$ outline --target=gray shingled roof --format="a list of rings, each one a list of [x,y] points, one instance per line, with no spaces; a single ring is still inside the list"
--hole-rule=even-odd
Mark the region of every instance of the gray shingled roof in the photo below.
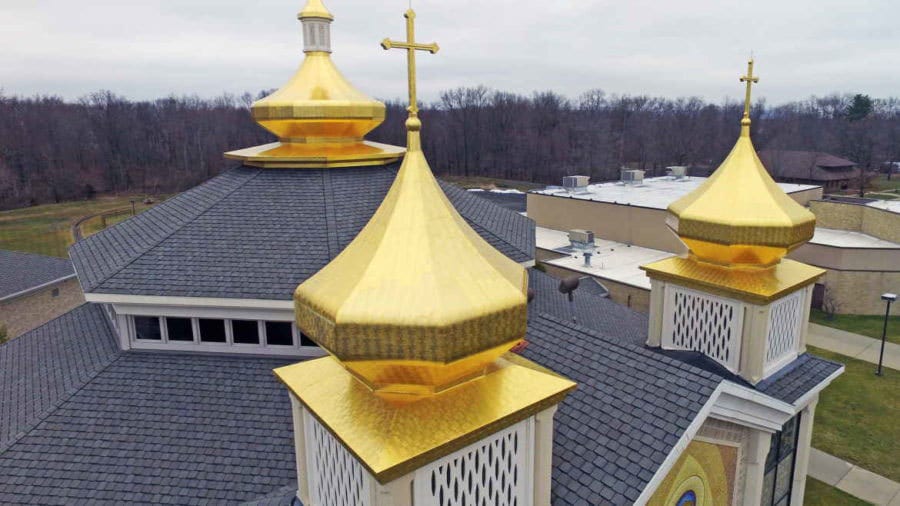
[[[74,270],[70,261],[65,259],[41,255],[4,250],[0,250],[0,299],[4,298],[17,293],[31,289],[56,280],[74,275]]]
[[[85,292],[170,296],[190,296],[289,300],[296,286],[327,264],[352,240],[374,213],[396,176],[396,165],[388,167],[352,168],[333,170],[265,170],[242,167],[229,171],[123,223],[80,241],[69,250]],[[489,243],[518,263],[533,259],[534,231],[532,220],[502,208],[445,182],[442,188],[463,217]]]

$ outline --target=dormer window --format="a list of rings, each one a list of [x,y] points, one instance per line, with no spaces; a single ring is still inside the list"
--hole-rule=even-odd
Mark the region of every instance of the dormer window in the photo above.
[[[173,341],[180,341],[193,342],[194,338],[193,333],[192,322],[190,318],[165,317],[166,324],[166,328],[168,336],[168,340]]]
[[[137,316],[133,317],[134,333],[135,338],[139,340],[158,341],[162,340],[162,334],[160,324],[160,320],[158,317]]]

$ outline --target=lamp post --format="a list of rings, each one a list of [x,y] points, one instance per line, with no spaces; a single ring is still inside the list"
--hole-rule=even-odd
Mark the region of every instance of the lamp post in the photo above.
[[[880,296],[882,300],[886,301],[886,308],[884,320],[879,359],[876,375],[880,376],[883,374],[882,369],[882,365],[885,346],[887,326],[889,318],[891,303],[897,300],[897,295],[893,293],[885,293]]]

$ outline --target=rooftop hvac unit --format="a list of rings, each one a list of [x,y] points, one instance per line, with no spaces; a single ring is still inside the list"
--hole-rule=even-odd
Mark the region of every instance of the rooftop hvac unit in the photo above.
[[[573,175],[575,176],[567,176],[563,177],[563,187],[570,191],[586,187],[589,183],[589,176]]]
[[[687,171],[687,167],[683,166],[671,166],[666,168],[668,169],[670,175],[676,179],[681,179],[685,177]]]
[[[622,182],[628,185],[638,185],[642,184],[644,177],[645,171],[641,170],[622,170]]]
[[[594,233],[590,231],[578,229],[569,230],[568,237],[573,247],[582,247],[588,245],[593,248],[594,244]]]

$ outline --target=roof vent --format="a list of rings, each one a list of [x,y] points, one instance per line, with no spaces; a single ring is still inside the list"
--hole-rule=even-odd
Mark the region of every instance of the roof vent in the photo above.
[[[621,179],[624,184],[628,185],[637,186],[642,184],[643,182],[645,171],[643,170],[630,169],[628,170],[623,170]]]
[[[572,176],[567,176],[563,177],[563,187],[567,190],[571,192],[582,190],[588,186],[590,178],[589,176],[574,175]]]
[[[687,170],[687,166],[671,166],[666,168],[670,176],[676,180],[680,180],[685,178]]]

